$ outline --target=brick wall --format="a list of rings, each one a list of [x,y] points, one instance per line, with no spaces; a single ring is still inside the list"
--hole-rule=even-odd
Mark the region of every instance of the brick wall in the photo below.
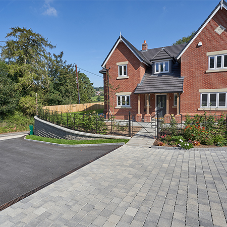
[[[214,17],[210,21],[184,53],[181,58],[181,76],[184,77],[184,84],[183,93],[180,97],[180,112],[183,114],[192,113],[190,114],[200,113],[204,112],[198,109],[200,106],[200,96],[199,89],[218,89],[227,87],[227,72],[206,73],[206,70],[208,70],[208,59],[207,52],[219,51],[223,50],[227,50],[227,29],[221,35],[217,34],[214,30],[220,25],[221,25],[227,28],[227,11],[224,9],[218,11]],[[202,41],[202,46],[198,47],[197,44]],[[227,111],[218,111],[221,112],[227,112]]]
[[[138,60],[138,59],[124,43],[120,42],[114,51],[109,59],[106,64],[106,68],[109,69],[110,97],[109,95],[110,103],[110,107],[111,113],[114,113],[116,117],[122,115],[128,115],[129,110],[133,116],[137,114],[138,96],[134,94],[135,89],[138,83],[140,83],[145,72],[146,66]],[[119,92],[132,92],[130,99],[131,108],[117,108],[117,97],[115,94]],[[118,65],[115,64],[119,62],[124,62],[128,60],[127,69],[127,74],[130,78],[122,79],[117,79],[118,75]],[[108,76],[104,75],[104,84],[106,83],[107,77]],[[105,97],[106,101],[108,99],[107,94]],[[105,87],[106,91],[109,88]]]

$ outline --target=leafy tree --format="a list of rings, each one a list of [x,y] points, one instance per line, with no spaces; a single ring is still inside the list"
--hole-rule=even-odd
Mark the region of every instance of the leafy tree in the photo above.
[[[93,83],[91,83],[89,78],[83,73],[80,73],[79,71],[78,75],[79,85],[80,99],[81,103],[86,103],[91,102],[91,98],[94,92]]]
[[[47,41],[49,40],[44,38],[39,34],[34,32],[30,29],[15,27],[16,28],[11,28],[11,32],[7,34],[8,41],[6,42],[5,46],[3,46],[1,55],[3,60],[8,60],[9,66],[9,71],[13,76],[18,85],[18,89],[23,92],[24,95],[28,94],[30,88],[37,91],[38,87],[48,86],[48,78],[46,68],[48,60],[48,55],[47,48],[53,49],[55,47]]]
[[[19,102],[19,106],[21,110],[24,113],[22,114],[28,115],[30,116],[35,115],[36,111],[36,101],[35,97],[29,96],[30,95],[23,97],[22,96]]]
[[[195,32],[195,31],[191,33],[192,34],[186,37],[184,37],[176,41],[173,45],[181,44],[186,43],[188,43],[193,36],[194,36]]]
[[[18,94],[16,87],[16,85],[8,75],[8,67],[5,62],[0,61],[0,119],[8,114],[13,113],[17,106],[18,102],[19,99]]]

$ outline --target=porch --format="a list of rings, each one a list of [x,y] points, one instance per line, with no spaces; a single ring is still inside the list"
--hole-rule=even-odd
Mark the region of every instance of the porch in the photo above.
[[[180,111],[180,93],[148,93],[146,94],[138,94],[138,99],[137,103],[138,103],[137,109],[136,120],[138,122],[144,121],[145,122],[151,122],[151,119],[156,117],[157,110],[161,109],[159,112],[159,116],[164,118],[164,122],[166,123],[170,123],[171,117],[171,115],[174,115],[177,122],[180,122],[181,118]]]

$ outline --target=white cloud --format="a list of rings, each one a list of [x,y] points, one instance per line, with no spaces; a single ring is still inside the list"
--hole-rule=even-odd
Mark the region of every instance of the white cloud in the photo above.
[[[44,8],[46,8],[46,9],[43,14],[45,15],[52,16],[57,16],[57,11],[54,7],[50,6],[50,3],[54,2],[52,1],[54,0],[45,0]]]

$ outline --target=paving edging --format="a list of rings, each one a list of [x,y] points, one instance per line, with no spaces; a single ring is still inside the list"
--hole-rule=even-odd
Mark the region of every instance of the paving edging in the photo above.
[[[202,150],[213,151],[222,150],[227,151],[227,147],[223,147],[209,148],[201,148],[197,147],[199,148],[184,149],[180,147],[173,147],[161,146],[157,146],[151,145],[153,146],[149,146],[149,148],[161,149],[172,150],[180,150],[189,151],[187,150],[192,151],[198,151]]]

